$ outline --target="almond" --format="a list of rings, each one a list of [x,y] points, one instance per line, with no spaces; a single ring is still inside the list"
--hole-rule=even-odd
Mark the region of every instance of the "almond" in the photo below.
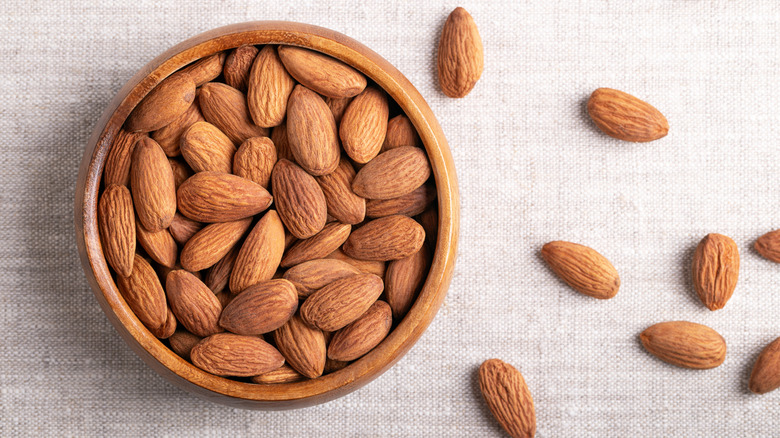
[[[599,88],[592,93],[588,101],[587,107],[590,117],[601,131],[610,136],[621,140],[635,142],[649,142],[663,137],[667,135],[669,128],[666,118],[653,106],[633,96],[621,91],[607,88]]]
[[[349,237],[343,247],[343,251],[349,256],[363,260],[385,261],[402,259],[411,255],[420,250],[425,240],[425,233],[421,225],[412,219],[405,216],[395,215],[372,220],[354,231]]]
[[[211,268],[205,278],[205,284],[215,293],[220,293],[227,287],[231,272],[233,269],[240,247],[235,245],[224,257],[213,266]]]
[[[325,226],[327,215],[327,206],[324,194],[314,178],[292,162],[285,160],[280,160],[276,164],[272,173],[272,188],[275,198],[276,207],[283,222],[289,231],[296,237],[300,239],[306,239],[316,234]]]
[[[178,190],[177,195],[179,210],[184,216],[197,221],[210,223],[215,222],[229,222],[253,216],[267,209],[270,205],[273,199],[266,189],[252,181],[230,174],[206,171],[198,173],[185,181]]]
[[[233,50],[226,57],[223,69],[223,75],[226,83],[230,86],[243,92],[247,91],[247,84],[251,68],[259,51],[255,46],[249,45],[243,45]]]
[[[236,148],[230,139],[215,126],[205,121],[193,123],[181,136],[181,153],[189,165],[195,172],[210,171],[228,173],[232,172],[233,157],[236,152]]]
[[[363,221],[365,217],[366,203],[365,199],[358,196],[353,192],[351,185],[356,173],[347,158],[342,157],[337,168],[330,174],[317,177],[317,181],[321,188],[326,200],[327,208],[328,213],[343,223],[355,225]]]
[[[422,147],[422,143],[420,138],[412,123],[405,115],[401,114],[389,120],[387,127],[387,131],[382,148],[382,152],[402,146],[411,146]]]
[[[279,56],[285,67],[292,77],[308,88],[328,97],[340,98],[357,96],[367,85],[366,78],[356,70],[342,62],[321,53],[299,47],[287,46],[280,46],[278,50]]]
[[[298,303],[297,291],[292,283],[284,279],[272,279],[254,285],[246,289],[233,299],[222,313],[218,323],[229,332],[246,335],[253,335],[267,333],[277,329],[283,325],[290,319],[297,309]]]
[[[367,86],[365,90],[355,97],[346,110],[341,121],[339,132],[343,147],[349,157],[358,163],[367,163],[379,154],[387,131],[389,107],[387,96],[384,91],[375,86]]]
[[[521,373],[511,365],[498,359],[491,359],[484,362],[479,369],[479,384],[483,397],[491,412],[504,430],[513,438],[529,438],[534,436],[536,431],[536,418],[533,398]]]
[[[360,274],[334,281],[308,297],[302,306],[300,313],[303,320],[308,324],[325,331],[334,331],[340,329],[358,319],[377,299],[383,291],[383,284],[382,279],[372,274]]]
[[[179,245],[183,245],[200,230],[203,228],[203,224],[199,222],[189,219],[177,212],[172,220],[168,230],[174,239]]]
[[[765,258],[776,263],[780,263],[780,230],[776,230],[765,234],[758,238],[754,246],[757,252]]]
[[[641,333],[640,339],[645,349],[660,359],[671,364],[686,368],[701,369],[715,368],[723,363],[726,353],[726,343],[722,336],[712,329],[704,325],[683,321],[673,321],[655,324]]]
[[[434,204],[422,213],[416,218],[423,227],[426,234],[426,241],[433,247],[435,247],[438,235],[438,206]]]
[[[325,101],[332,113],[337,126],[339,126],[345,111],[353,99],[352,97],[342,98],[338,98],[326,97]]]
[[[124,185],[110,184],[104,191],[100,198],[98,208],[98,219],[100,235],[104,254],[107,262],[120,276],[127,277],[131,275],[136,245],[136,229],[132,198],[128,189]]]
[[[393,313],[393,318],[399,320],[403,318],[411,307],[424,283],[431,261],[430,252],[424,244],[419,251],[405,258],[393,261],[389,263],[385,277],[385,292],[387,301]]]
[[[614,266],[603,256],[591,248],[574,243],[561,241],[553,241],[544,245],[541,251],[541,255],[553,271],[572,288],[581,293],[599,299],[609,299],[616,295],[620,286],[620,278]]]
[[[220,333],[207,337],[192,348],[191,353],[192,364],[207,372],[220,376],[251,377],[272,371],[284,365],[284,358],[275,348],[257,336],[246,336],[227,333]]]
[[[704,237],[697,247],[693,257],[692,270],[692,279],[698,295],[704,305],[713,311],[723,308],[732,295],[736,287],[739,273],[739,253],[736,243],[729,237],[719,234],[712,233]]]
[[[133,269],[129,277],[117,276],[117,283],[119,290],[130,308],[142,323],[151,331],[157,331],[165,324],[167,316],[167,306],[165,293],[154,270],[148,262],[137,253],[134,257]]]
[[[278,214],[275,210],[270,210],[259,220],[242,245],[233,268],[229,284],[231,292],[236,294],[255,284],[271,279],[279,266],[284,250],[284,243],[285,239],[284,228]]]
[[[408,194],[422,185],[431,176],[431,169],[424,151],[419,148],[411,146],[402,146],[383,153],[365,165],[357,174],[352,183],[353,191],[359,196],[370,199],[392,199]]]
[[[324,372],[328,374],[333,373],[342,369],[349,365],[351,362],[342,361],[338,361],[327,359],[325,364],[325,368]]]
[[[123,185],[129,187],[130,183],[130,171],[132,154],[136,143],[144,134],[139,133],[133,133],[120,129],[117,133],[109,150],[105,165],[103,176],[103,182],[106,187],[112,184]]]
[[[251,377],[252,383],[263,384],[273,384],[290,383],[304,380],[305,377],[287,364],[273,371],[256,376]]]
[[[188,109],[177,118],[169,124],[153,132],[151,136],[161,147],[167,156],[172,157],[181,155],[180,147],[180,143],[182,135],[188,128],[197,122],[205,121],[201,113],[196,98]]]
[[[323,374],[326,360],[326,344],[323,332],[306,324],[297,313],[284,325],[274,332],[274,339],[278,349],[285,358],[288,364],[303,375],[309,378],[315,378]]]
[[[148,137],[144,137],[138,141],[134,149],[132,161],[131,176],[131,187],[136,213],[141,224],[146,230],[155,231],[167,228],[170,224],[176,211],[176,189],[172,170],[167,158],[158,144]]]
[[[780,338],[777,338],[763,349],[756,361],[752,370],[749,382],[749,390],[757,394],[763,394],[772,391],[780,387]]]
[[[324,227],[319,233],[307,239],[300,240],[287,250],[281,262],[281,267],[286,268],[305,262],[312,260],[324,258],[342,245],[348,237],[351,231],[351,225],[336,222],[331,222]]]
[[[167,296],[172,310],[177,319],[187,330],[196,335],[205,337],[222,331],[218,324],[222,308],[220,302],[209,288],[191,273],[183,270],[174,270],[167,276],[166,283]]]
[[[226,56],[226,52],[220,52],[194,62],[182,70],[182,72],[187,73],[198,87],[217,78],[222,72]]]
[[[357,359],[369,352],[381,342],[389,334],[392,324],[391,307],[383,301],[376,301],[360,318],[335,333],[329,344],[327,352],[330,359],[341,361],[349,361]]]
[[[247,98],[249,111],[256,125],[263,127],[275,127],[283,122],[287,110],[287,103],[290,95],[296,83],[285,69],[274,47],[268,44],[260,52],[254,60],[249,77]]]
[[[190,353],[193,347],[202,340],[202,338],[191,333],[182,328],[178,328],[168,339],[169,344],[172,350],[178,355],[187,360],[190,360]]]
[[[250,227],[252,219],[248,218],[230,222],[210,224],[199,231],[184,245],[180,257],[183,268],[192,272],[206,269],[214,265],[232,249]]]
[[[177,158],[168,158],[169,163],[173,174],[174,180],[174,185],[177,191],[183,182],[194,174],[192,170],[189,165],[182,161]]]
[[[176,329],[177,325],[177,321],[169,306],[167,309],[165,324],[156,330],[153,330],[152,332],[154,336],[160,339],[166,339],[173,335]]]
[[[298,297],[302,299],[307,297],[316,291],[329,284],[337,280],[347,277],[356,275],[362,273],[359,269],[344,261],[333,259],[319,259],[301,263],[289,269],[284,273],[283,277],[294,284],[298,292]]]
[[[233,157],[233,171],[236,175],[254,182],[262,186],[267,189],[273,168],[277,160],[277,152],[272,140],[266,137],[255,137],[246,140],[240,147]]]
[[[353,266],[362,272],[376,275],[383,279],[386,269],[386,263],[382,261],[373,261],[356,259],[345,254],[341,249],[337,249],[325,258],[332,259],[345,262]]]
[[[144,249],[149,256],[156,262],[171,269],[175,265],[178,254],[178,248],[176,243],[168,230],[151,231],[147,231],[137,222],[136,234],[138,242]]]
[[[338,166],[340,151],[336,124],[333,115],[327,105],[320,96],[303,86],[297,85],[289,96],[286,128],[289,147],[297,163],[312,175],[318,176],[329,174]]]
[[[366,202],[366,217],[375,218],[398,214],[408,216],[415,216],[421,214],[436,197],[436,189],[434,185],[430,184],[424,184],[406,195],[396,198],[383,200],[375,199]]]
[[[271,132],[271,139],[276,148],[278,160],[285,159],[295,163],[295,159],[289,144],[287,133],[287,126],[285,122],[273,128]]]
[[[483,44],[476,25],[472,17],[465,9],[458,7],[450,13],[443,27],[438,49],[438,76],[440,86],[445,95],[455,98],[465,97],[473,88],[483,72],[484,62]]]
[[[187,73],[176,73],[165,79],[149,92],[139,104],[132,111],[125,123],[125,128],[132,132],[148,132],[157,130],[171,123],[189,108],[195,99],[196,89],[195,83]],[[148,80],[154,76],[148,76]]]
[[[254,124],[249,115],[245,96],[241,91],[222,83],[209,82],[201,87],[198,97],[202,113],[205,119],[227,135],[234,144],[240,144],[248,138],[268,135],[268,130]]]

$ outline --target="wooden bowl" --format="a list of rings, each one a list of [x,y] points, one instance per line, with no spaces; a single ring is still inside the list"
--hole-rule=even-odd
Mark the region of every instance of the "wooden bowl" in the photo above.
[[[345,35],[324,28],[291,22],[263,21],[231,25],[206,32],[174,46],[142,68],[119,92],[102,115],[87,145],[80,168],[75,199],[75,220],[77,241],[84,272],[101,307],[127,344],[156,372],[180,388],[212,401],[236,407],[256,409],[283,409],[304,407],[326,402],[354,391],[376,378],[400,359],[417,341],[435,316],[445,296],[453,273],[459,226],[459,194],[453,161],[444,135],[430,108],[415,87],[393,66],[372,50]],[[263,385],[238,382],[204,372],[178,356],[147,330],[130,309],[118,291],[103,254],[99,238],[96,213],[101,177],[110,146],[130,112],[152,88],[172,73],[195,60],[245,44],[280,44],[300,46],[319,51],[346,62],[377,83],[396,101],[415,126],[427,150],[437,187],[439,215],[438,240],[432,265],[423,289],[407,315],[379,346],[342,370],[311,380],[287,384]]]

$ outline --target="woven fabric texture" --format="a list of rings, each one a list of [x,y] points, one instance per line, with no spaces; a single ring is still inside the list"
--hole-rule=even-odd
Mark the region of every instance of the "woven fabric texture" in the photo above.
[[[0,436],[300,436],[304,437],[411,436],[503,436],[480,397],[475,371],[483,360],[497,356],[522,370],[536,402],[539,437],[606,437],[777,436],[780,432],[780,392],[757,396],[746,391],[750,369],[762,347],[780,335],[780,266],[763,259],[751,248],[757,236],[780,227],[780,3],[773,1],[578,1],[574,0],[463,2],[299,2],[138,0],[129,2],[3,0],[0,6],[0,384]],[[299,21],[335,29],[365,43],[400,69],[427,99],[447,135],[457,167],[462,205],[459,255],[450,291],[436,319],[414,348],[391,370],[361,390],[321,406],[286,412],[246,411],[209,403],[169,385],[130,351],[103,314],[85,280],[75,248],[73,202],[77,171],[89,134],[111,98],[138,69],[167,48],[198,33],[227,24],[264,19]],[[436,44],[448,12],[462,5],[476,18],[485,46],[485,72],[474,90],[464,99],[448,99],[437,89],[435,64]],[[637,335],[647,326],[666,320],[688,320],[714,327],[729,343],[725,364],[709,371],[682,370],[657,360],[642,349]],[[624,143],[601,134],[588,118],[584,102],[597,87],[619,88],[650,102],[664,113],[672,126],[668,137],[649,144]],[[621,274],[623,287],[615,298],[606,302],[578,295],[552,274],[538,254],[542,244],[552,240],[570,240],[591,246],[609,258]],[[697,241],[711,231],[731,236],[739,246],[742,264],[736,293],[723,311],[710,312],[697,300],[688,270]]]

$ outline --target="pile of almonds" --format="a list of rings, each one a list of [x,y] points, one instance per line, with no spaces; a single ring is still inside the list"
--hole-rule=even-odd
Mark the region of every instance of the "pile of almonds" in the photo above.
[[[409,311],[428,273],[438,227],[436,191],[426,153],[410,120],[403,114],[392,114],[388,94],[355,69],[323,54],[294,46],[244,46],[201,59],[164,79],[134,108],[110,148],[103,174],[103,187],[98,206],[98,222],[105,258],[116,275],[117,288],[137,317],[157,338],[166,339],[172,350],[203,370],[219,376],[242,377],[263,384],[295,381],[338,370],[372,350]]]

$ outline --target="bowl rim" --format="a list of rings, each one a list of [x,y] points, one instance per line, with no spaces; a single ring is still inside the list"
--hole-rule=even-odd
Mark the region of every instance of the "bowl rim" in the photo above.
[[[436,315],[447,292],[454,268],[459,228],[459,196],[454,164],[444,133],[428,104],[403,74],[377,53],[353,39],[333,30],[306,24],[282,21],[255,21],[219,27],[192,37],[172,47],[141,68],[119,91],[96,124],[85,150],[80,167],[74,207],[76,238],[83,269],[93,292],[105,314],[127,344],[156,372],[179,387],[213,401],[237,407],[261,409],[280,409],[310,406],[338,398],[368,383],[394,365],[418,340]],[[174,72],[196,60],[246,44],[280,44],[304,47],[321,52],[340,60],[360,71],[386,91],[397,103],[416,128],[428,155],[436,182],[439,216],[438,236],[432,264],[424,285],[412,307],[404,318],[377,347],[345,368],[312,380],[285,384],[261,385],[234,381],[202,371],[177,355],[150,333],[129,308],[117,288],[102,252],[97,225],[97,202],[103,169],[111,143],[130,112],[152,88]]]

